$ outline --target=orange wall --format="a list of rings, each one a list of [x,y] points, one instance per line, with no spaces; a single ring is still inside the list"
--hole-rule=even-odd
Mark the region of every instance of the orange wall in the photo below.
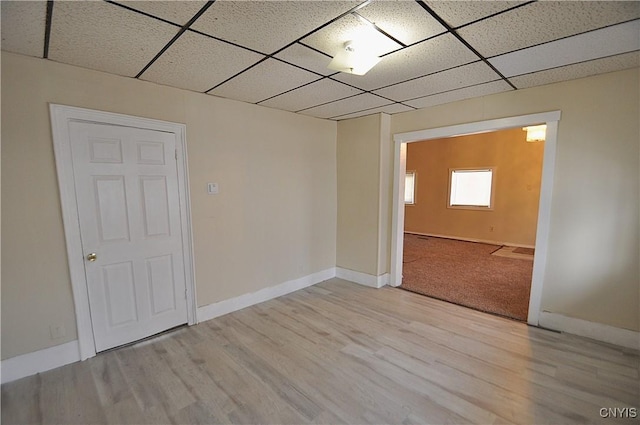
[[[526,143],[525,138],[526,134],[521,128],[497,132],[412,143],[407,146],[407,170],[416,170],[416,205],[405,206],[405,231],[526,246],[534,246],[536,229],[544,143]],[[495,166],[494,178],[495,182],[494,209],[484,211],[447,208],[449,168],[469,168]]]

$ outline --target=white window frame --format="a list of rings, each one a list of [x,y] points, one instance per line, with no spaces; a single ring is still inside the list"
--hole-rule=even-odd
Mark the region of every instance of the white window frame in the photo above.
[[[456,209],[476,210],[481,211],[494,211],[495,197],[496,173],[497,167],[493,166],[489,166],[487,167],[455,168],[449,168],[448,192],[447,195],[447,208]],[[489,206],[475,205],[457,205],[451,204],[451,195],[453,179],[453,173],[457,171],[464,171],[468,172],[473,171],[491,171],[492,175],[491,184],[491,189]]]
[[[406,190],[405,193],[405,205],[410,206],[412,206],[416,204],[417,184],[417,174],[415,170],[407,170],[405,174],[405,183],[406,181],[406,177],[411,174],[413,177],[413,191],[412,198],[411,202],[407,202],[406,195]]]

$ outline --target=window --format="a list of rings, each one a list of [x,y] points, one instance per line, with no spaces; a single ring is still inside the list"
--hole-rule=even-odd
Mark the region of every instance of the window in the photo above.
[[[411,205],[415,204],[415,189],[416,175],[415,171],[407,171],[405,178],[405,193],[404,197],[406,205]]]
[[[480,169],[450,169],[449,203],[447,207],[454,208],[481,209],[493,209],[493,198],[494,168],[488,167]]]

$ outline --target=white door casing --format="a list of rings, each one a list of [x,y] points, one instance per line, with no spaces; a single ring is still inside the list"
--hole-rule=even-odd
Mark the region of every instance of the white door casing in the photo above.
[[[184,125],[57,105],[50,105],[57,167],[77,323],[81,359],[85,359],[100,351],[149,336],[180,324],[195,324],[195,296]],[[96,253],[96,260],[91,262],[86,259],[89,253]]]
[[[539,202],[535,250],[527,323],[535,326],[539,325],[539,318],[547,256],[550,227],[550,216],[554,174],[558,123],[561,117],[560,110],[541,113],[503,118],[394,134],[394,163],[392,207],[392,222],[390,280],[390,286],[399,286],[402,280],[403,237],[404,233],[404,184],[406,169],[406,159],[407,143],[473,134],[538,124],[547,124]]]

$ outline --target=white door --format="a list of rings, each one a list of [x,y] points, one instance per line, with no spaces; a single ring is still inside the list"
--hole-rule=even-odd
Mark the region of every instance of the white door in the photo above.
[[[186,284],[182,241],[175,137],[173,133],[102,124],[71,122],[69,126],[74,177],[86,278],[92,325],[97,352],[141,339],[187,322]]]

